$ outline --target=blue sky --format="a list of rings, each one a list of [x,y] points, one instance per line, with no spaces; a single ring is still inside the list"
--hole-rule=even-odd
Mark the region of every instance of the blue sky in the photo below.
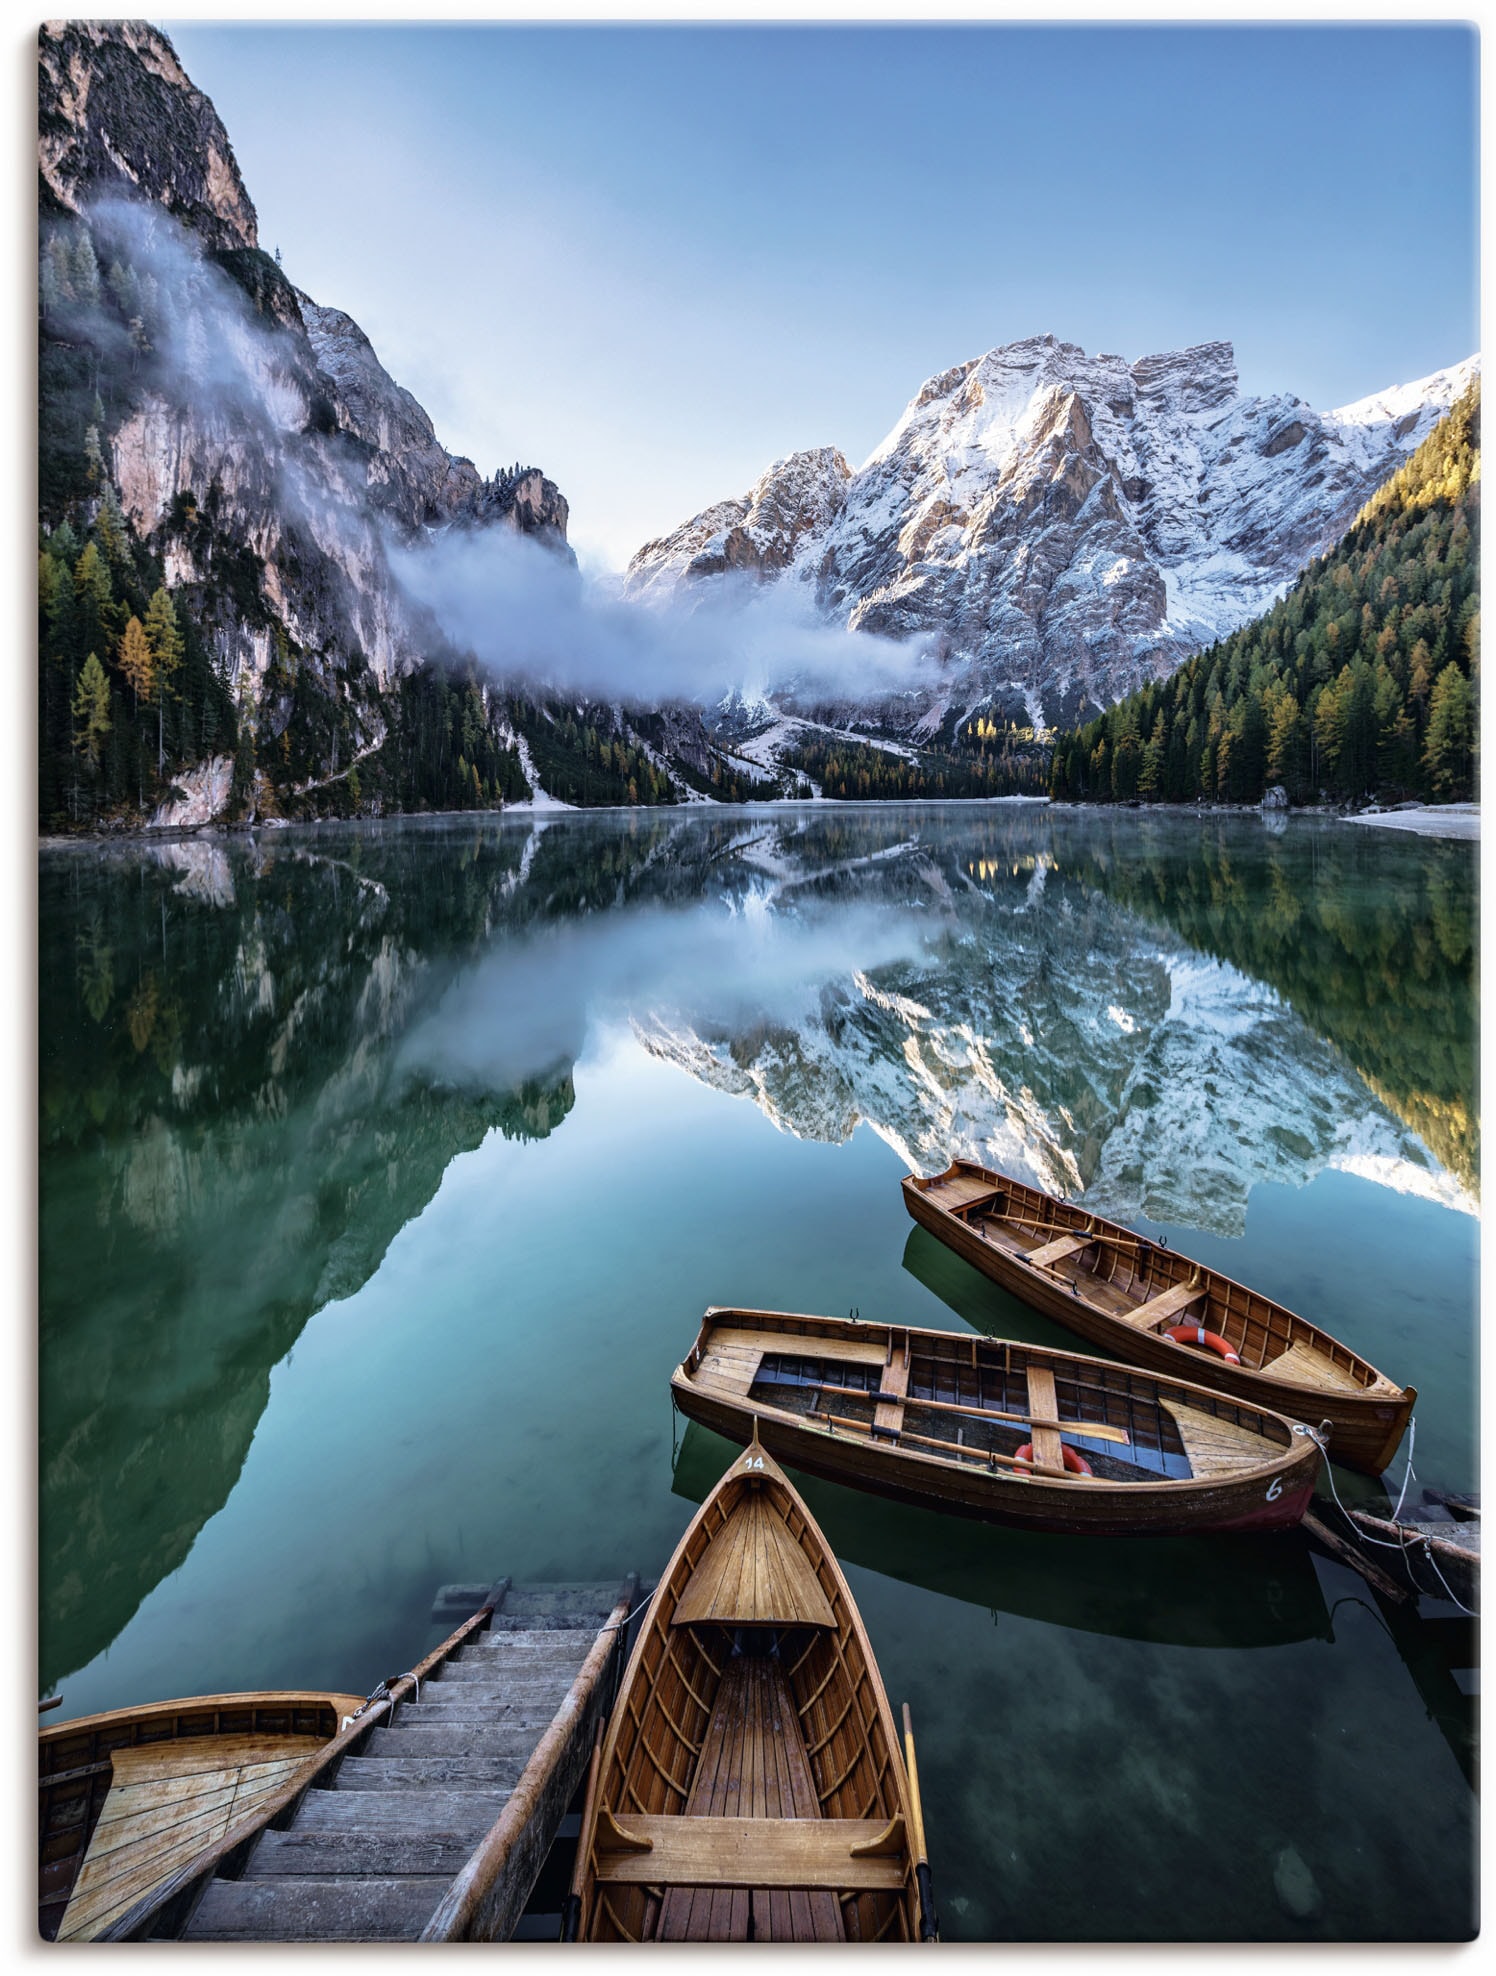
[[[489,472],[518,458],[544,466],[572,503],[572,538],[585,558],[619,565],[644,540],[750,483],[779,454],[829,442],[859,464],[927,376],[995,345],[1040,332],[1131,358],[1218,337],[1234,341],[1244,390],[1293,392],[1324,409],[1461,360],[1478,345],[1475,179],[1477,37],[1464,27],[610,27],[191,25],[163,22],[188,71],[223,116],[262,225],[297,285],[358,319],[391,372],[426,405],[444,442]]]

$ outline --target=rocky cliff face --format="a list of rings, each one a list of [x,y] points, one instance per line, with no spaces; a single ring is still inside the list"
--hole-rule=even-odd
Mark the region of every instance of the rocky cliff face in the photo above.
[[[1130,362],[1040,336],[997,349],[928,380],[863,467],[838,476],[830,450],[777,464],[744,500],[721,504],[639,551],[628,568],[627,594],[660,597],[734,567],[803,586],[828,620],[895,636],[936,632],[946,661],[917,711],[927,723],[992,702],[1056,723],[1116,700],[1263,610],[1313,557],[1337,540],[1369,494],[1427,434],[1469,381],[1476,359],[1326,415],[1291,397],[1243,397],[1230,344],[1219,342]],[[767,508],[788,518],[766,530],[758,518]]]
[[[192,86],[165,37],[141,21],[61,21],[44,24],[39,37],[39,148],[43,213],[50,208],[76,213],[87,200],[113,195],[155,202],[176,217],[209,249],[253,249],[258,246],[256,213],[243,186],[229,139],[209,100]]]
[[[355,322],[298,291],[258,245],[256,217],[226,133],[210,101],[189,82],[165,37],[140,21],[46,25],[39,36],[44,348],[50,340],[56,364],[44,366],[44,434],[67,426],[66,414],[47,402],[49,381],[80,361],[94,376],[92,425],[101,465],[43,520],[90,519],[113,488],[128,525],[162,565],[167,585],[203,633],[244,717],[254,719],[282,691],[284,708],[267,714],[274,743],[314,695],[325,736],[297,735],[312,772],[333,777],[381,746],[389,724],[386,688],[424,661],[457,657],[392,575],[388,552],[442,528],[503,528],[532,536],[566,555],[567,502],[538,468],[517,466],[485,479],[471,461],[447,453],[422,407],[389,376]],[[82,449],[82,411],[61,438]],[[300,700],[282,690],[287,675],[301,679]]]

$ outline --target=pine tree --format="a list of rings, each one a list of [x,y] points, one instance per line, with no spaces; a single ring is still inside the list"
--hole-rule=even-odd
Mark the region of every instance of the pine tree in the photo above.
[[[143,626],[151,657],[158,717],[158,776],[164,772],[164,702],[167,697],[178,698],[173,680],[182,663],[184,645],[170,596],[163,586],[152,594]]]
[[[1442,670],[1434,684],[1423,762],[1433,790],[1449,799],[1462,794],[1470,782],[1474,733],[1472,699],[1469,682],[1453,661]]]
[[[71,254],[71,284],[78,301],[85,304],[96,304],[99,298],[100,286],[97,260],[89,233],[85,230],[80,231]]]
[[[91,770],[97,771],[102,740],[111,727],[109,682],[96,653],[90,652],[84,662],[72,702],[75,747],[86,754]]]
[[[152,654],[144,627],[139,619],[132,615],[129,619],[118,649],[118,660],[121,670],[132,689],[138,707],[141,701],[150,699],[154,685],[154,668]]]

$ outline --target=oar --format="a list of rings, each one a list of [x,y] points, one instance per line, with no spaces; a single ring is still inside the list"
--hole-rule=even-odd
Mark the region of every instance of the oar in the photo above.
[[[1085,1437],[1129,1444],[1129,1436],[1126,1431],[1105,1424],[1070,1420],[1036,1421],[1030,1416],[912,1396],[887,1395],[815,1381],[788,1382],[808,1389],[845,1396],[864,1398],[927,1408],[974,1418],[992,1420],[1029,1427],[1036,1425],[1053,1427]]]
[[[920,1906],[920,1931],[922,1940],[938,1940],[938,1920],[935,1909],[923,1822],[914,1740],[909,1706],[906,1701],[902,1708],[906,1769],[908,1777],[916,1864],[916,1877]]]
[[[1108,1244],[1115,1247],[1131,1247],[1158,1250],[1162,1245],[1127,1230],[1113,1236],[1091,1228],[1066,1225],[1045,1217],[1012,1212],[994,1214],[993,1218],[1052,1232],[1056,1238],[1063,1234],[1084,1235],[1088,1241]]]
[[[603,1725],[600,1720],[597,1728],[590,1762],[582,1817],[570,1888],[563,1902],[560,1941],[576,1942],[580,1924],[582,1904],[582,1889],[586,1868],[586,1847],[588,1843],[598,1784],[603,1738]]]
[[[895,1431],[900,1443],[910,1443],[936,1450],[949,1459],[959,1459],[991,1465],[999,1463],[1027,1475],[1037,1475],[1047,1480],[1063,1480],[1069,1484],[1081,1485],[1100,1478],[1076,1475],[1068,1471],[1036,1470],[1031,1461],[993,1451],[966,1447],[919,1434],[911,1430],[901,1428]],[[869,1423],[823,1411],[809,1417],[824,1420],[830,1425],[854,1429],[870,1437],[873,1431]]]

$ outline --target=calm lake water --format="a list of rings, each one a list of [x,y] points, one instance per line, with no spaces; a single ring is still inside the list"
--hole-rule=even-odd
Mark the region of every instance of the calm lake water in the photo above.
[[[672,1417],[667,1381],[710,1302],[846,1313],[1079,1346],[908,1222],[899,1177],[972,1154],[1149,1231],[1310,1314],[1419,1392],[1411,1489],[1476,1487],[1477,1122],[1474,847],[1322,823],[953,805],[428,821],[109,848],[46,849],[41,856],[41,1679],[69,1716],[178,1694],[301,1684],[362,1691],[433,1644],[428,1607],[443,1582],[656,1573],[731,1449]],[[946,1937],[1076,1941],[1461,1939],[1475,1929],[1474,1630],[1445,1602],[1393,1607],[1300,1537],[1096,1541],[969,1526],[809,1480],[804,1492],[850,1577],[894,1703],[910,1701]],[[1382,1486],[1337,1469],[1342,1499],[1383,1500]]]

